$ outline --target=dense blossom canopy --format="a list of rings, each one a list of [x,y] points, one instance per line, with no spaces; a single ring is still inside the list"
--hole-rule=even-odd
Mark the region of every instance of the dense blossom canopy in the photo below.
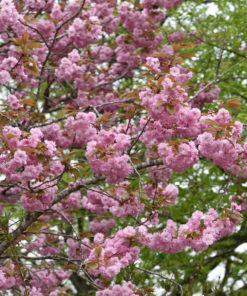
[[[149,295],[152,291],[127,280],[119,284],[115,280],[125,268],[141,267],[140,253],[145,249],[175,254],[189,247],[198,252],[206,249],[215,242],[233,233],[246,207],[246,200],[232,195],[228,207],[209,208],[206,212],[196,210],[186,222],[178,224],[169,217],[169,207],[176,205],[179,194],[178,187],[169,181],[174,173],[182,173],[195,166],[203,159],[208,159],[241,182],[247,175],[247,144],[241,138],[244,124],[233,119],[226,105],[218,101],[220,89],[215,81],[199,83],[199,88],[193,90],[192,79],[195,74],[184,62],[194,56],[189,52],[201,42],[196,33],[174,32],[166,36],[161,29],[171,10],[175,9],[184,1],[180,0],[149,0],[137,1],[97,0],[63,1],[1,0],[0,20],[1,48],[0,76],[1,92],[4,98],[0,115],[1,133],[0,160],[0,224],[0,290],[18,293],[13,295],[47,296],[74,295],[73,275],[79,276],[95,289],[96,296],[126,296]],[[203,109],[205,104],[215,102],[217,107],[213,110]],[[238,105],[238,100],[232,100],[228,106]]]

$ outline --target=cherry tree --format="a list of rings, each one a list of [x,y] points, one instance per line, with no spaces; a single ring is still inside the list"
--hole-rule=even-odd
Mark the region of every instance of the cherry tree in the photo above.
[[[0,184],[0,290],[3,295],[48,296],[69,295],[127,295],[131,296],[154,295],[157,291],[139,277],[144,274],[172,285],[176,295],[184,295],[183,286],[161,270],[145,268],[144,254],[148,251],[150,263],[157,253],[176,254],[188,249],[201,252],[223,238],[232,235],[247,209],[247,200],[242,191],[236,190],[225,203],[224,198],[231,183],[243,184],[247,177],[247,144],[242,136],[244,125],[233,115],[242,103],[234,97],[224,101],[219,99],[220,89],[218,83],[246,61],[245,48],[240,49],[241,57],[221,72],[221,65],[226,47],[219,44],[219,56],[217,68],[212,79],[205,81],[192,66],[195,53],[205,40],[203,32],[190,30],[185,27],[181,30],[167,33],[164,29],[176,9],[183,5],[182,0],[148,0],[138,1],[96,0],[62,1],[2,0],[0,14],[1,53],[0,78],[2,102],[0,116],[1,131],[0,166],[1,179]],[[227,180],[215,205],[204,210],[199,206],[184,219],[173,219],[171,213],[183,198],[179,184],[199,169],[207,171],[207,163],[214,165]],[[183,208],[179,208],[183,217]]]

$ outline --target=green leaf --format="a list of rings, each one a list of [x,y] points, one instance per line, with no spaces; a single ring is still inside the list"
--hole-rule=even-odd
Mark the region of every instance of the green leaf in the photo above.
[[[98,246],[94,249],[94,253],[96,258],[99,258],[102,251],[102,246],[100,245]]]
[[[174,111],[176,111],[174,106],[172,105],[167,105],[166,108],[168,113],[172,115],[176,112]]]

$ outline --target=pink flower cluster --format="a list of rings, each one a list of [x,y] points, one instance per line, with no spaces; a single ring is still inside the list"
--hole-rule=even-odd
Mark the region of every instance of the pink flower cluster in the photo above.
[[[158,58],[151,57],[147,57],[146,60],[147,61],[146,64],[153,69],[155,73],[157,73],[161,72],[160,67],[160,62]]]
[[[68,58],[67,57],[63,57],[60,61],[59,67],[57,68],[55,72],[56,76],[59,81],[73,81],[76,88],[82,90],[89,90],[96,86],[97,80],[91,75],[86,74],[87,67],[82,63],[80,63],[83,58],[80,55],[76,49],[73,50],[73,51],[69,53]],[[95,66],[91,66],[90,68],[92,72],[95,68]]]
[[[226,170],[233,169],[233,173],[237,173],[241,170],[236,167],[238,163],[239,156],[243,151],[243,147],[238,142],[242,129],[242,125],[239,121],[232,122],[231,117],[229,113],[226,109],[222,108],[217,112],[217,114],[210,119],[202,118],[201,120],[205,125],[205,130],[208,130],[198,136],[197,141],[199,145],[198,148],[201,154],[205,157],[212,159],[214,163],[220,166]]]
[[[245,195],[235,196],[235,195],[230,198],[230,200],[231,202],[238,206],[238,211],[243,212],[243,211],[247,211],[247,197]]]
[[[168,140],[176,135],[174,129],[170,128],[165,128],[163,124],[159,121],[154,121],[156,120],[151,119],[147,125],[147,120],[145,117],[141,117],[140,121],[139,128],[140,131],[144,131],[141,136],[140,138],[143,143],[147,146],[152,145],[156,145],[163,142],[164,140]]]
[[[123,229],[118,231],[113,238],[108,238],[104,240],[104,236],[99,233],[95,235],[94,241],[98,246],[92,249],[85,263],[88,267],[88,271],[94,276],[101,275],[105,278],[111,278],[118,274],[122,268],[124,268],[130,264],[135,262],[138,256],[140,251],[139,247],[135,246],[131,246],[132,240],[136,241],[135,237],[137,233],[133,227],[129,226]]]
[[[148,168],[149,174],[149,176],[155,180],[160,181],[164,184],[166,184],[168,182],[172,175],[172,170],[166,167],[162,168],[158,166],[155,166]]]
[[[67,208],[71,210],[71,209],[75,209],[80,207],[81,205],[81,195],[80,191],[76,191],[78,192],[73,192],[66,198],[62,200],[61,201],[61,205],[63,209],[67,209]]]
[[[85,238],[81,240],[80,245],[79,242],[71,238],[70,237],[67,241],[68,249],[68,256],[74,259],[78,259],[80,260],[84,257],[88,257],[90,253],[91,243],[89,240],[90,239]]]
[[[75,46],[79,48],[83,48],[87,46],[89,44],[96,42],[99,36],[102,32],[102,30],[98,17],[94,16],[91,16],[87,19],[83,20],[79,18],[76,18],[73,22],[73,24],[69,27],[68,32],[69,37],[71,41],[75,44]]]
[[[5,175],[7,180],[12,182],[19,183],[26,188],[26,193],[21,194],[21,200],[24,208],[30,211],[47,209],[52,204],[57,187],[50,180],[50,175],[62,173],[64,167],[59,161],[53,161],[56,152],[57,152],[55,143],[52,141],[44,140],[42,131],[38,128],[31,129],[30,133],[22,132],[18,127],[5,126],[3,130],[3,136],[6,144],[15,152],[11,154],[6,152],[5,150],[2,150],[0,156],[1,161],[0,168],[1,173]],[[14,194],[20,192],[20,188],[14,186],[9,193]],[[30,192],[29,191],[28,186],[38,190],[35,194]],[[44,186],[40,180],[45,178],[46,183]],[[46,165],[50,163],[50,167]],[[3,194],[2,199],[5,199]]]
[[[6,261],[5,263],[5,267],[1,266],[0,271],[0,290],[5,290],[18,287],[20,285],[21,281],[21,279],[17,276],[16,275],[14,269],[15,267],[16,266],[9,261]]]
[[[172,33],[167,36],[169,42],[173,43],[177,42],[181,42],[186,38],[186,34],[184,32],[180,31],[176,31]]]
[[[80,112],[76,114],[75,120],[72,116],[68,118],[66,123],[65,126],[66,130],[74,136],[74,142],[77,146],[82,147],[84,147],[85,143],[86,143],[96,136],[96,130],[93,126],[95,122],[96,118],[95,114],[91,112],[88,113]]]
[[[109,235],[111,229],[116,223],[115,219],[112,218],[108,220],[106,219],[99,220],[95,219],[90,222],[89,227],[89,231],[94,234],[99,233],[101,233],[105,235]]]
[[[200,121],[201,117],[201,113],[199,109],[197,108],[191,108],[185,107],[180,109],[178,116],[179,120],[178,121],[178,125],[177,129],[182,137],[185,138],[195,137],[199,135],[201,132],[201,123]]]
[[[55,255],[59,254],[63,245],[64,244],[60,241],[56,246],[55,244],[51,245],[51,241],[52,243],[54,241],[54,237],[51,235],[43,233],[41,233],[38,238],[29,243],[26,248],[27,248],[28,251],[32,251],[34,250],[38,252],[39,254],[44,255]]]
[[[44,10],[48,12],[52,9],[54,2],[51,0],[46,1],[44,0],[36,0],[38,1],[32,0],[26,0],[25,3],[25,7],[30,10],[35,11],[39,11],[40,9]]]
[[[213,85],[202,91],[200,92],[192,102],[192,106],[195,107],[199,108],[201,109],[205,104],[206,103],[210,103],[219,98],[220,87],[219,89],[218,85]],[[205,87],[205,83],[201,83],[198,91],[199,91]]]
[[[171,220],[168,220],[165,230],[161,232],[157,232],[153,234],[148,234],[146,226],[139,226],[139,234],[144,237],[139,241],[144,245],[145,245],[154,250],[159,250],[170,253],[176,253],[189,246],[193,248],[197,252],[208,248],[208,246],[225,236],[231,235],[236,227],[236,223],[241,219],[240,207],[232,203],[232,210],[224,210],[222,214],[218,214],[214,209],[210,208],[205,215],[199,211],[194,212],[186,224],[183,224],[178,228],[175,222]]]
[[[105,194],[100,192],[96,187],[96,193],[93,189],[88,191],[88,195],[83,197],[82,202],[83,207],[93,212],[99,213],[103,213],[108,210],[116,217],[126,217],[129,215],[134,216],[144,211],[144,204],[138,202],[138,197],[133,194],[128,188],[129,182],[123,182],[118,185],[116,185],[114,189],[112,194],[110,193]]]
[[[11,109],[15,110],[22,109],[23,107],[22,103],[21,105],[18,99],[15,95],[10,95],[9,94],[8,99]]]
[[[146,186],[145,189],[150,199],[153,200],[153,205],[157,208],[164,208],[168,205],[172,205],[176,203],[177,198],[178,194],[178,189],[175,185],[171,184],[169,184],[164,188],[165,187],[159,185],[156,189],[152,186]]]
[[[184,88],[180,83],[184,83],[186,81],[191,78],[191,72],[187,73],[183,73],[182,68],[176,67],[172,67],[169,74],[167,74],[158,87],[161,88],[159,92],[155,94],[150,87],[146,87],[144,91],[140,92],[140,97],[142,101],[142,105],[148,109],[149,114],[154,120],[159,121],[166,126],[170,126],[178,122],[178,114],[181,108],[182,108],[182,104],[187,97],[187,93]]]
[[[25,209],[29,211],[43,211],[49,208],[54,200],[55,194],[57,190],[57,186],[53,186],[52,182],[50,185],[53,187],[49,187],[49,183],[47,184],[48,188],[42,190],[42,188],[46,187],[44,185],[40,187],[38,188],[42,191],[39,193],[34,194],[30,192],[22,194],[21,199],[22,204]]]
[[[87,159],[88,159],[93,170],[97,174],[102,174],[106,176],[106,181],[109,183],[117,183],[132,173],[133,170],[131,165],[128,163],[129,159],[128,155],[122,153],[130,146],[130,137],[122,133],[111,131],[101,130],[95,138],[95,140],[88,142],[86,154]]]
[[[154,24],[164,19],[165,15],[161,12],[156,15],[151,13],[147,10],[141,11],[131,9],[129,3],[126,1],[119,6],[118,11],[120,19],[124,26],[126,30],[132,33],[133,43],[132,41],[133,46],[138,47],[148,47],[154,48],[162,42],[163,38],[162,34],[158,33],[158,34],[153,31],[156,27]],[[147,17],[151,17],[154,23],[150,22],[147,21]]]
[[[32,296],[42,296],[44,295],[41,290],[40,288],[33,287],[29,287],[28,286],[24,287],[26,288],[22,293],[21,295],[24,296],[26,292],[30,293],[27,295]],[[54,288],[53,291],[48,294],[46,293],[47,296],[66,296],[67,292],[65,291],[61,288]]]
[[[18,12],[15,6],[14,1],[10,0],[2,0],[0,6],[1,7],[0,14],[0,30],[5,32],[9,25],[10,26],[14,26],[16,31],[19,33],[20,33],[20,28],[23,27],[18,20],[23,18]],[[7,37],[7,34],[4,35]]]
[[[192,141],[188,143],[183,143],[179,144],[175,143],[170,145],[166,143],[162,143],[158,145],[158,152],[161,157],[163,160],[164,164],[166,164],[168,168],[170,168],[178,172],[182,172],[192,166],[199,160],[198,156],[198,152],[194,143]]]
[[[8,230],[13,236],[23,229],[23,234],[14,239],[27,256],[33,254],[44,256],[67,256],[76,266],[82,264],[101,286],[103,290],[95,292],[97,296],[136,296],[142,294],[130,282],[120,285],[107,286],[112,278],[137,260],[142,247],[174,254],[190,246],[195,251],[202,251],[224,236],[232,234],[243,210],[247,209],[247,198],[243,195],[231,197],[231,210],[225,208],[218,213],[212,208],[205,214],[196,210],[185,224],[179,226],[170,218],[162,232],[154,229],[161,226],[161,212],[167,213],[170,205],[177,203],[178,187],[168,183],[173,171],[183,172],[198,162],[199,156],[209,158],[217,165],[235,174],[238,180],[247,177],[247,143],[243,144],[240,139],[243,124],[232,120],[228,111],[223,108],[216,112],[201,113],[202,106],[219,98],[219,87],[213,84],[203,91],[206,83],[201,83],[194,99],[189,99],[190,84],[186,83],[193,76],[191,71],[177,64],[181,56],[180,47],[186,47],[191,44],[181,44],[187,36],[198,42],[201,32],[186,33],[177,31],[167,35],[168,42],[177,44],[165,44],[160,24],[165,20],[167,11],[175,8],[184,0],[144,0],[140,1],[94,0],[79,1],[27,0],[22,1],[2,0],[0,6],[0,35],[1,39],[0,74],[0,85],[8,90],[1,115],[0,173],[2,177],[0,191],[0,215],[11,214],[9,208],[18,210],[11,218],[14,222],[20,217],[19,200],[24,210],[37,213],[25,213],[24,219]],[[10,294],[37,296],[58,296],[67,294],[61,287],[61,281],[70,278],[72,271],[58,268],[60,260],[43,259],[41,264],[35,264],[32,258],[23,260],[23,265],[30,261],[24,287],[18,271],[19,265],[4,261],[0,268],[0,290],[10,290]],[[76,220],[89,211],[93,213],[84,218],[87,233],[77,231]],[[33,222],[40,232],[29,234],[28,221]],[[163,164],[146,168],[146,163],[153,160]],[[125,88],[129,81],[138,81],[133,87]],[[139,87],[139,82],[147,78],[144,88]],[[138,160],[145,164],[138,174],[136,170],[140,168]],[[145,66],[146,70],[139,81],[139,73]],[[74,165],[78,165],[78,177],[73,171]],[[129,225],[133,220],[137,221],[135,228]],[[73,230],[68,235],[67,228]],[[106,279],[101,282],[96,277]],[[71,177],[76,179],[73,183]]]
[[[162,0],[164,1],[163,3],[164,7],[168,10],[174,9],[175,8],[185,0]]]
[[[96,0],[94,5],[92,9],[92,15],[98,17],[101,23],[102,29],[102,31],[106,32],[107,34],[111,34],[115,32],[119,23],[119,19],[117,16],[113,17],[112,17],[114,12],[114,8],[117,3],[117,1],[116,0],[108,1],[98,1]]]
[[[96,130],[93,126],[95,123],[96,118],[95,114],[91,112],[87,113],[82,112],[78,112],[75,117],[69,116],[66,122],[64,128],[61,128],[59,124],[55,123],[47,126],[44,130],[44,134],[46,139],[54,141],[59,147],[70,148],[73,143],[82,148],[84,147],[86,143],[96,136]]]
[[[56,288],[61,281],[68,278],[71,275],[72,271],[68,270],[58,269],[54,269],[54,268],[51,264],[50,269],[48,269],[37,271],[35,270],[31,271],[32,278],[30,282],[30,284],[39,290],[43,292],[49,291],[52,287]]]
[[[135,291],[133,284],[130,282],[128,282],[122,286],[118,285],[115,285],[109,288],[105,289],[101,291],[96,292],[96,296],[137,296],[140,294],[136,294]]]
[[[105,212],[116,204],[118,203],[115,200],[108,196],[109,195],[99,193],[92,190],[89,190],[86,197],[85,195],[82,199],[82,206],[86,209],[90,210],[92,212],[99,213],[103,213]]]

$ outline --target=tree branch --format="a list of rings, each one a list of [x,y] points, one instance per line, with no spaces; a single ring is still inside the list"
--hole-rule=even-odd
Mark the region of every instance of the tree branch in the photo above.
[[[155,272],[151,271],[138,267],[135,268],[137,269],[147,273],[158,276],[162,278],[171,282],[180,288],[181,292],[181,294],[179,295],[183,296],[183,289],[182,285],[181,285],[177,282],[172,279],[171,279],[160,274]]]
[[[10,233],[10,237],[9,240],[5,240],[1,242],[0,247],[0,255],[2,255],[19,236],[30,226],[35,222],[37,221],[40,216],[44,214],[44,212],[28,212],[17,229]],[[105,180],[105,177],[101,175],[97,175],[99,176],[92,177],[76,183],[73,187],[68,187],[57,194],[55,196],[52,206],[59,202],[71,193],[79,190],[86,185],[93,185],[98,183],[101,181]],[[158,160],[150,160],[152,161],[142,163],[135,166],[135,169],[138,170],[157,165],[162,165],[163,163],[164,162],[160,159],[156,159]]]

